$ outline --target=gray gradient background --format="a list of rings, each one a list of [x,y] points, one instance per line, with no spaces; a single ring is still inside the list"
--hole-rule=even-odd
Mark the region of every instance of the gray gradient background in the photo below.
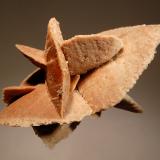
[[[52,150],[45,147],[39,138],[35,136],[31,128],[20,128],[0,127],[0,159],[5,160],[28,160],[32,159],[37,160],[75,160],[86,160],[90,159],[95,160],[99,159],[104,160],[153,160],[160,160],[160,95],[160,68],[159,54],[157,54],[154,60],[147,70],[140,79],[134,88],[130,93],[144,108],[145,112],[142,114],[135,114],[116,109],[111,109],[103,113],[100,119],[87,118],[82,123],[68,138],[62,141]],[[43,48],[45,39],[47,24],[50,17],[54,16],[60,21],[63,34],[65,39],[77,34],[86,34],[99,32],[108,29],[123,26],[141,24],[151,24],[160,23],[160,13],[159,8],[160,4],[159,0],[146,1],[142,0],[126,1],[102,1],[98,0],[86,1],[61,1],[49,0],[43,1],[19,0],[8,1],[0,1],[0,52],[1,56],[0,61],[0,88],[10,85],[16,85],[29,73],[34,69],[34,66],[28,61],[15,49],[14,44],[19,43],[27,44],[39,48]],[[1,108],[4,106],[1,102]]]

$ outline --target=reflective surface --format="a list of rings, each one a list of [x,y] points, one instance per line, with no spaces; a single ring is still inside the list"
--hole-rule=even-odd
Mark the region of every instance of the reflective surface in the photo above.
[[[159,151],[160,145],[160,128],[159,124],[160,120],[160,68],[160,49],[152,63],[140,79],[130,94],[144,107],[144,114],[135,114],[114,108],[107,111],[103,112],[101,118],[97,119],[92,117],[86,118],[68,138],[61,141],[54,149],[50,150],[42,143],[41,139],[36,136],[31,128],[20,128],[0,127],[0,159],[7,160],[26,160],[30,159],[41,160],[45,159],[50,160],[54,159],[59,160],[86,160],[90,159],[95,160],[99,159],[104,160],[122,160],[126,159],[133,160],[143,160],[160,159],[160,155]],[[148,23],[160,23],[159,8],[159,0],[150,2],[136,0],[135,2],[123,1],[123,3],[111,1],[88,1],[84,3],[80,2],[72,3],[68,1],[64,2],[49,0],[45,2],[20,1],[16,0],[11,2],[0,2],[0,17],[1,21],[0,28],[0,50],[1,54],[0,63],[0,88],[10,85],[16,85],[29,73],[34,69],[33,65],[24,58],[14,47],[14,43],[21,43],[30,45],[39,48],[44,48],[46,30],[48,21],[50,17],[55,16],[60,21],[62,30],[65,38],[71,37],[75,34],[86,34],[99,32],[110,28],[114,28],[118,26],[122,26]],[[4,106],[1,102],[1,108]]]

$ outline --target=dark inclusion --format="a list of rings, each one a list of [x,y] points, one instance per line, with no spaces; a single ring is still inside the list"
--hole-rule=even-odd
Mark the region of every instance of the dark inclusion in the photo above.
[[[80,123],[81,122],[74,121],[76,122],[72,122],[69,127],[70,127],[70,128],[72,131],[75,130]]]
[[[60,126],[61,125],[57,123],[53,123],[53,124],[46,125],[34,126],[33,128],[36,134],[41,137],[42,136],[49,135],[56,131]]]
[[[52,124],[47,125],[33,126],[33,128],[36,134],[40,137],[46,136],[52,134],[58,129],[62,126],[58,123],[54,123]],[[75,130],[80,123],[81,122],[71,122],[73,123],[69,124],[68,129],[69,127],[72,131]]]
[[[27,79],[25,83],[29,84],[30,85],[34,85],[32,86],[39,84],[45,83],[45,77],[46,79],[45,75],[46,77],[45,73],[45,70],[44,69],[40,69],[32,75],[30,75],[32,76],[28,78],[30,79]]]

